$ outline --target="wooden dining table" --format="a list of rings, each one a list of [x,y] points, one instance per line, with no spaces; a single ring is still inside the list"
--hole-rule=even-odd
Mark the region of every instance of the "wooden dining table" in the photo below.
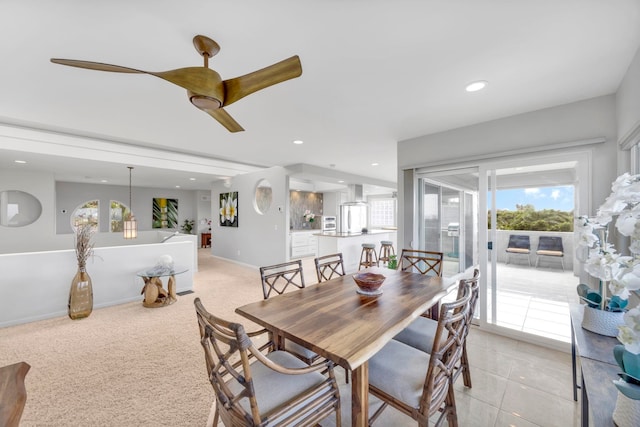
[[[368,426],[368,360],[397,334],[449,292],[455,284],[455,280],[375,267],[360,271],[383,274],[386,278],[381,288],[382,294],[375,296],[360,295],[351,274],[236,308],[236,312],[272,332],[277,347],[282,348],[282,340],[292,340],[343,367],[352,371],[352,426]]]

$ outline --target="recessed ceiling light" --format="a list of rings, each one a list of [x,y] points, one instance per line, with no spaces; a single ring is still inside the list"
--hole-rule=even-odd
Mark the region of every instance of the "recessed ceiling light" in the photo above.
[[[109,181],[105,179],[103,179],[99,182],[106,183]]]
[[[27,162],[23,160],[16,160],[13,162],[20,164],[26,164]]]
[[[189,178],[190,181],[194,181],[197,179],[195,178]]]
[[[180,185],[176,185],[175,188],[180,188]]]
[[[483,89],[488,85],[488,81],[479,80],[481,81],[476,81],[469,84],[464,89],[468,92],[475,92]]]
[[[338,183],[344,183],[344,180],[339,180]]]
[[[375,162],[370,165],[374,166],[378,166],[379,164],[380,163]]]
[[[299,145],[303,144],[304,142],[301,140],[294,140],[293,143]]]

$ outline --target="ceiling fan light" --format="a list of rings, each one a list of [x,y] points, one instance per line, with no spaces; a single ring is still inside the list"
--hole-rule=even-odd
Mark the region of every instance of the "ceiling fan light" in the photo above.
[[[483,89],[488,85],[488,81],[479,80],[481,81],[476,81],[469,84],[464,89],[468,92],[474,92],[479,91]]]
[[[201,110],[214,110],[218,109],[223,105],[220,101],[214,98],[209,97],[202,95],[192,95],[190,98],[191,103]]]

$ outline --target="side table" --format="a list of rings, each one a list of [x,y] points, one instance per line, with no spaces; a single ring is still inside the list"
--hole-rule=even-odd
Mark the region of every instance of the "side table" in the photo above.
[[[210,247],[211,245],[211,234],[210,232],[206,233],[204,232],[202,233],[201,234],[201,247],[203,248]]]
[[[144,296],[143,307],[155,308],[173,304],[177,299],[175,281],[175,275],[188,271],[188,268],[182,267],[177,267],[171,270],[160,269],[155,267],[135,273],[144,280],[144,285],[141,292]],[[163,288],[162,277],[168,277],[167,291]]]

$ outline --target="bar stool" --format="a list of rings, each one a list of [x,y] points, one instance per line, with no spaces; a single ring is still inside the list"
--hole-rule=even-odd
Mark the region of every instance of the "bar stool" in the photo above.
[[[373,266],[378,266],[378,260],[375,248],[376,245],[373,243],[362,243],[362,250],[361,254],[360,263],[358,269],[359,271],[363,267],[367,268]]]
[[[389,263],[389,258],[391,255],[395,255],[395,252],[392,241],[383,240],[382,242],[381,240],[381,247],[379,253],[378,260],[379,262],[383,262],[385,265]]]

